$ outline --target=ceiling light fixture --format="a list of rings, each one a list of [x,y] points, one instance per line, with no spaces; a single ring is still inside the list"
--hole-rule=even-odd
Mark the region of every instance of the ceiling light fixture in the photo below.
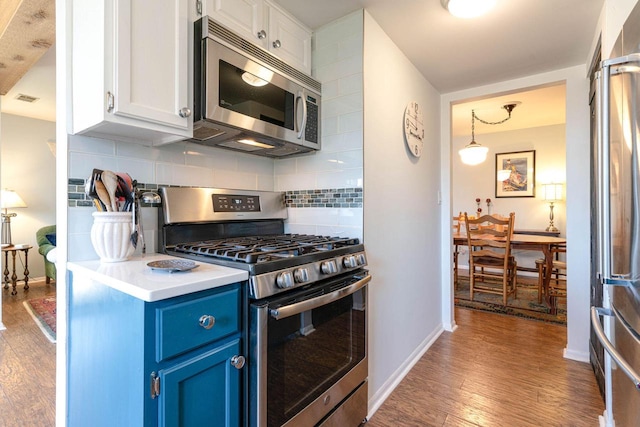
[[[496,0],[441,0],[442,6],[454,16],[465,19],[478,17],[486,13],[496,5]]]
[[[496,125],[501,124],[510,119],[512,110],[516,107],[516,103],[504,105],[503,108],[508,112],[508,116],[501,121],[493,122],[484,121],[475,115],[475,111],[472,109],[472,141],[463,149],[459,150],[459,154],[463,163],[469,165],[476,165],[485,161],[489,149],[479,144],[475,140],[475,118],[482,123],[490,125]]]

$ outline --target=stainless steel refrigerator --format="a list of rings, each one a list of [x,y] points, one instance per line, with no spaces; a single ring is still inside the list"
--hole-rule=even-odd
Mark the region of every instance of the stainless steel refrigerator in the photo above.
[[[604,385],[606,410],[600,420],[600,426],[613,427],[640,426],[640,4],[634,10],[626,22],[615,46],[613,58],[602,61],[596,94],[598,146],[594,154],[596,167],[595,175],[597,204],[596,263],[596,280],[601,283],[603,292],[602,307],[593,306],[590,311],[593,331],[605,350],[604,365]]]

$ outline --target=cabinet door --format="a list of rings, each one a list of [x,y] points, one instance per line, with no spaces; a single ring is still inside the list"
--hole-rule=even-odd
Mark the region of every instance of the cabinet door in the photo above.
[[[220,347],[210,350],[184,362],[159,372],[161,390],[159,396],[159,425],[181,427],[212,425],[234,427],[240,425],[241,396],[241,370],[234,367],[231,363],[231,357],[240,354],[240,340],[236,339]]]
[[[114,94],[112,114],[158,123],[186,131],[189,129],[188,111],[183,109],[189,107],[188,86],[188,30],[186,26],[188,22],[188,3],[180,0],[115,0],[115,53],[115,73],[113,86]]]
[[[206,0],[204,14],[208,15],[217,21],[226,26],[240,35],[244,38],[260,46],[266,48],[266,41],[267,29],[263,27],[265,23],[264,19],[263,0]]]
[[[308,74],[311,74],[311,31],[290,17],[273,5],[268,4],[269,14],[269,30],[268,37],[269,43],[268,47],[269,51],[292,66]]]

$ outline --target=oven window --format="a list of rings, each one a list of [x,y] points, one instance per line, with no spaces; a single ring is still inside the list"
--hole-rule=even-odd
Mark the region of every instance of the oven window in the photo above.
[[[268,326],[267,389],[268,426],[280,426],[307,406],[356,365],[365,358],[365,312],[363,302],[366,288],[322,307],[280,320],[270,318]]]
[[[284,90],[279,87],[224,61],[220,59],[219,64],[220,77],[219,82],[219,105],[226,109],[270,123],[293,130],[294,126],[294,104],[295,98],[293,94]]]

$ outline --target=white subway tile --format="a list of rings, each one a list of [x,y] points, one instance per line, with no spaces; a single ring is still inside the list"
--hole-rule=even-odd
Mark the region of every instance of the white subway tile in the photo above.
[[[269,175],[257,175],[256,180],[257,178],[257,182],[256,189],[262,191],[274,191],[275,187],[275,178],[273,174]]]
[[[317,229],[315,225],[290,224],[285,221],[285,233],[313,235],[317,235]]]
[[[110,170],[115,171],[117,167],[117,159],[113,156],[106,156],[94,154],[89,154],[77,152],[69,152],[69,177],[76,178],[88,178],[91,174],[94,168],[105,170]]]
[[[333,172],[317,172],[317,184],[319,186],[314,188],[359,188],[362,187],[363,177],[362,172],[362,168],[355,168],[357,169],[344,170]],[[313,188],[315,187],[308,187]]]
[[[323,116],[328,117],[339,116],[361,111],[363,110],[363,97],[361,93],[354,93],[347,95],[341,96],[327,101],[323,101]]]
[[[241,171],[252,172],[257,174],[268,175],[273,175],[274,171],[274,160],[269,158],[260,157],[253,155],[246,154],[248,155],[239,154],[237,158],[237,162],[238,170]]]
[[[363,77],[362,73],[357,73],[338,79],[338,93],[341,95],[356,93],[362,98],[363,88]],[[324,84],[323,86],[323,92],[324,90]]]
[[[286,158],[284,159],[276,159],[274,163],[274,171],[276,175],[291,174],[298,172],[296,167],[297,163],[295,158]]]
[[[255,174],[249,173],[230,171],[214,171],[213,176],[213,186],[219,188],[240,189],[255,190],[257,183]]]
[[[322,129],[321,135],[324,136],[334,135],[338,134],[339,121],[339,117],[330,117],[326,118],[322,117],[321,122]]]
[[[115,153],[115,142],[108,140],[79,135],[69,135],[68,142],[70,152],[80,152],[92,154],[100,154],[113,156]]]
[[[337,158],[340,163],[340,167],[344,169],[358,168],[362,168],[363,164],[363,149],[356,149],[358,150],[342,151],[337,153]]]
[[[342,133],[334,135],[322,135],[322,151],[333,152],[357,149],[362,149],[363,145],[363,134],[362,129],[350,132]]]
[[[363,208],[340,208],[339,210],[338,225],[348,227],[363,228]]]
[[[328,153],[323,151],[319,151],[313,156],[300,157],[296,159],[297,163],[297,170],[306,173],[310,173],[318,171],[322,171],[335,170],[339,167],[338,162],[334,153]]]
[[[354,34],[349,37],[345,37],[339,42],[338,53],[338,58],[342,59],[354,57],[356,56],[362,58],[363,56],[363,39],[362,32],[358,34]]]
[[[322,101],[323,103],[336,97],[339,95],[339,80],[332,80],[334,81],[329,81],[325,83],[322,83]]]
[[[338,133],[349,132],[357,130],[361,130],[363,127],[363,113],[360,111],[356,112],[343,115],[338,118]]]
[[[275,190],[277,191],[300,190],[318,188],[316,185],[316,174],[296,174],[294,175],[286,175],[276,176],[276,181]]]
[[[154,162],[131,158],[117,157],[117,163],[116,172],[126,172],[134,179],[141,183],[156,183],[156,178],[155,173]]]

